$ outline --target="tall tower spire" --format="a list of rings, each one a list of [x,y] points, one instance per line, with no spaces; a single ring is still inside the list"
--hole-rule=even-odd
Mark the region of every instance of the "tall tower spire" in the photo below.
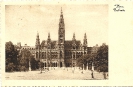
[[[39,33],[37,31],[36,42],[36,49],[40,49],[40,44]]]
[[[58,36],[58,43],[60,44],[64,44],[65,38],[65,27],[63,15],[62,8],[61,9],[61,13],[59,21],[59,25]]]
[[[64,21],[62,8],[61,7],[61,12],[59,21],[59,25],[58,36],[58,52],[59,50],[58,54],[59,52],[58,56],[59,62],[58,62],[60,67],[65,66],[64,60],[65,56],[64,44],[65,42],[65,26]]]
[[[60,23],[64,23],[63,13],[62,8],[61,6],[61,10],[60,19]]]
[[[36,42],[36,46],[35,44],[36,50],[36,54],[35,55],[37,56],[35,56],[37,60],[40,59],[40,44],[39,33],[37,31]]]
[[[87,39],[86,32],[84,35],[83,46],[87,47]]]

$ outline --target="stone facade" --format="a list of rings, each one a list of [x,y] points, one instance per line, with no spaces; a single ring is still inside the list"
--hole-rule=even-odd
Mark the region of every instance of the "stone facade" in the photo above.
[[[32,54],[34,55],[36,60],[39,60],[43,62],[45,67],[49,66],[52,67],[73,67],[77,66],[77,61],[76,63],[77,58],[79,58],[84,55],[88,53],[87,46],[87,38],[86,33],[84,34],[83,45],[80,40],[76,40],[75,32],[73,35],[72,40],[65,40],[65,25],[63,15],[63,13],[61,9],[61,13],[59,21],[58,38],[58,40],[56,41],[51,40],[50,35],[50,33],[48,33],[48,37],[47,40],[43,40],[40,44],[39,32],[38,34],[37,32],[36,41],[35,47],[25,46],[22,47],[22,49],[29,49]]]

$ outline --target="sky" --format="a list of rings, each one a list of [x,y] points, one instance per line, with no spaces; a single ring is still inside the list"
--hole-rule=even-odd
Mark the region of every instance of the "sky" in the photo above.
[[[47,40],[48,36],[48,33],[50,33],[51,40],[58,40],[59,19],[60,17],[61,11],[61,7],[62,7],[65,25],[65,39],[68,40],[72,40],[73,34],[74,32],[77,40],[81,40],[82,44],[85,32],[87,34],[87,38],[88,46],[91,47],[97,45],[95,44],[102,45],[102,43],[104,43],[108,44],[108,5],[86,5],[88,4],[82,5],[78,5],[56,4],[54,5],[6,5],[5,10],[5,40],[6,42],[11,41],[14,43],[12,44],[17,44],[17,42],[21,42],[21,46],[22,45],[26,44],[30,46],[35,46],[37,31],[39,34],[40,38],[40,42],[43,40]]]

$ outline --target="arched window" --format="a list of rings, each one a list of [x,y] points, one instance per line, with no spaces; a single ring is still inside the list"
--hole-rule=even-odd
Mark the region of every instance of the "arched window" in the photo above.
[[[73,58],[75,58],[75,54],[74,53]]]
[[[42,58],[44,58],[44,52],[42,52]]]
[[[48,67],[46,65],[46,61],[44,64],[45,67]]]
[[[77,51],[76,54],[77,55],[79,55]]]
[[[60,57],[62,57],[62,51],[60,51]]]
[[[38,59],[38,53],[37,51],[36,56]]]
[[[46,58],[46,51],[44,54],[44,58]]]
[[[81,52],[81,55],[83,55],[83,52]]]
[[[57,68],[57,61],[55,65]]]

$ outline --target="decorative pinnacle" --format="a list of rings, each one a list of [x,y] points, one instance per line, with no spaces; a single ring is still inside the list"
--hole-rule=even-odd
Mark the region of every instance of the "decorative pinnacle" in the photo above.
[[[62,6],[61,9],[61,15],[63,13],[62,10]]]
[[[73,33],[73,37],[75,38],[75,33]]]
[[[84,36],[86,39],[86,32]]]
[[[50,38],[50,33],[48,33],[48,38]]]
[[[75,40],[75,33],[73,33],[73,40]]]

